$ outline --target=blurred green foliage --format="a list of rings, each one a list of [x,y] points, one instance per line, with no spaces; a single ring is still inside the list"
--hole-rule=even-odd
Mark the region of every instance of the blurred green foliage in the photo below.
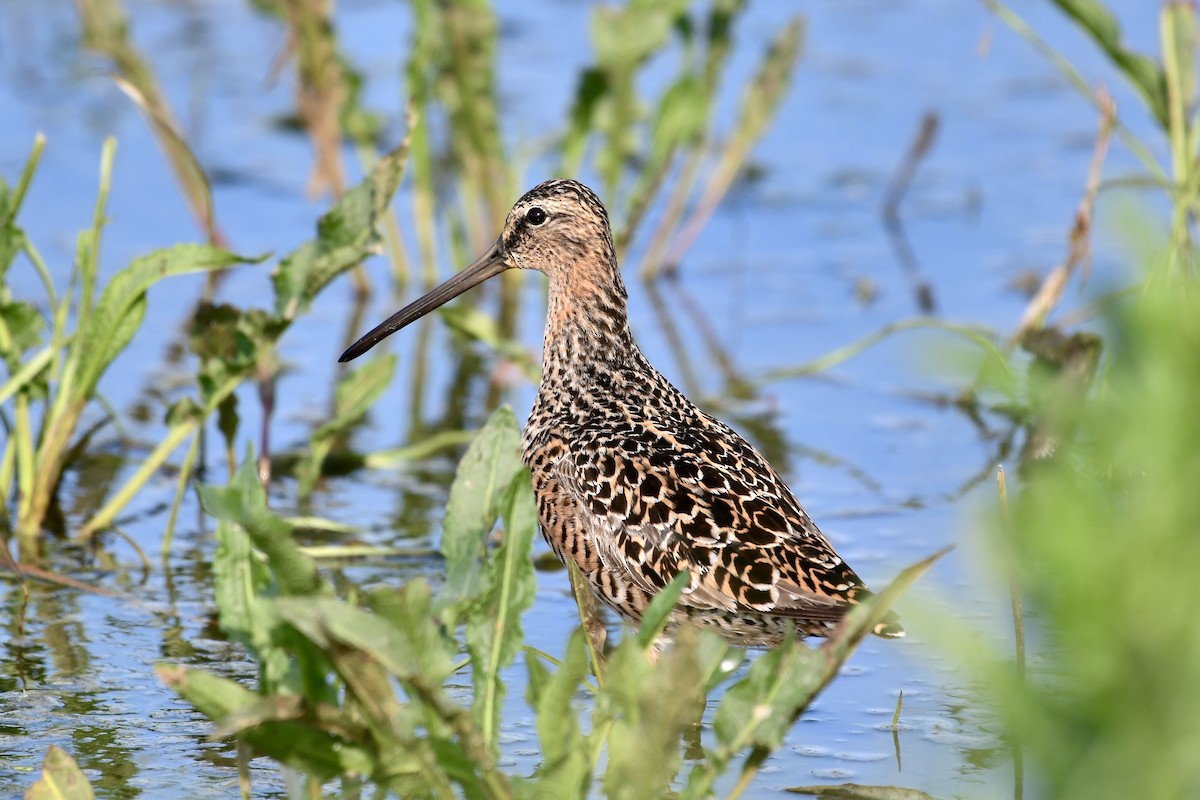
[[[1153,285],[1111,321],[1106,339],[1109,350],[1101,380],[1087,399],[1069,411],[1078,425],[1073,436],[1051,459],[1031,465],[1013,507],[1011,534],[999,527],[999,549],[1010,562],[1028,609],[1034,609],[1037,659],[1026,684],[1007,668],[992,676],[1000,710],[1037,767],[1033,778],[1044,796],[1059,798],[1142,797],[1171,798],[1195,797],[1200,788],[1200,682],[1200,641],[1193,613],[1200,604],[1200,472],[1200,307],[1195,286]]]
[[[703,713],[706,696],[733,676],[743,657],[713,634],[684,626],[660,658],[655,644],[685,583],[678,579],[654,600],[638,632],[615,647],[595,685],[588,683],[587,642],[581,628],[574,631],[562,661],[551,671],[544,654],[525,648],[520,616],[533,604],[535,578],[530,553],[537,526],[532,486],[519,453],[519,430],[511,410],[502,406],[483,426],[461,460],[452,489],[440,548],[446,564],[446,581],[437,594],[421,579],[396,589],[381,586],[341,600],[295,543],[293,525],[269,511],[251,454],[227,486],[202,488],[204,508],[217,519],[216,598],[222,629],[250,652],[260,666],[257,692],[195,668],[162,664],[159,676],[218,725],[217,735],[236,735],[254,749],[310,776],[312,789],[337,777],[348,794],[366,780],[399,797],[584,797],[596,782],[609,798],[639,798],[677,788],[684,798],[711,797],[716,780],[731,769],[740,772],[736,795],[744,791],[770,753],[780,747],[790,726],[896,598],[934,559],[910,568],[870,606],[859,607],[820,649],[793,640],[767,653],[725,691],[714,721],[715,746],[684,772],[681,741]],[[529,691],[544,759],[531,778],[506,773],[498,766],[505,671],[524,650]],[[445,685],[455,672],[461,630],[473,687],[469,708],[453,700]],[[498,519],[504,530],[498,547],[490,543]],[[588,704],[577,702],[585,687],[592,692]]]
[[[1170,164],[1159,165],[1150,154],[1159,148],[1134,138],[1110,109],[1119,136],[1147,169],[1149,183],[1165,191],[1171,203],[1170,234],[1160,256],[1145,256],[1133,295],[1107,305],[1099,332],[1081,331],[1067,334],[1052,327],[1029,329],[1022,341],[1033,357],[1024,398],[1030,418],[1021,489],[1013,499],[1011,521],[994,525],[995,550],[1014,579],[1021,607],[1029,611],[1033,657],[1026,676],[1022,663],[981,667],[1018,750],[1032,763],[1032,784],[1038,795],[1056,798],[1194,797],[1200,794],[1200,717],[1200,640],[1192,613],[1200,603],[1200,432],[1200,300],[1197,290],[1195,222],[1200,193],[1200,125],[1196,78],[1196,6],[1172,0],[1161,5],[1159,58],[1128,49],[1113,11],[1093,0],[1055,0],[1133,88],[1169,143]],[[1107,102],[1073,66],[1008,8],[992,2],[1003,20],[1047,55],[1090,100]],[[1146,180],[1116,180],[1107,186],[1143,185]]]

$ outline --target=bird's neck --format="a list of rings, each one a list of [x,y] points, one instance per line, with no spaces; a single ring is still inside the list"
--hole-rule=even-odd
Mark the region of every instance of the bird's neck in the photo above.
[[[572,281],[572,276],[551,278],[543,358],[543,386],[549,381],[572,384],[584,389],[601,373],[613,373],[625,368],[640,355],[629,329],[626,310],[626,292],[618,274],[609,275],[604,289],[597,289],[594,282]]]

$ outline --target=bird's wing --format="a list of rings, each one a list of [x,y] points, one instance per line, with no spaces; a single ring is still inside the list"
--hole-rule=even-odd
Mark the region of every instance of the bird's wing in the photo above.
[[[736,432],[702,413],[688,427],[647,424],[599,425],[571,439],[563,466],[563,484],[573,493],[597,540],[601,557],[612,567],[623,567],[634,582],[651,593],[661,590],[678,572],[686,570],[692,577],[681,603],[698,608],[752,611],[809,620],[837,621],[850,605],[870,596],[859,578],[838,556],[768,462]]]

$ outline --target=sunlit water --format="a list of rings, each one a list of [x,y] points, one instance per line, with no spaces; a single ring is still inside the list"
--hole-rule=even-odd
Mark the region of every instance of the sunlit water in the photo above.
[[[979,510],[993,498],[998,442],[962,414],[922,396],[953,393],[963,379],[946,370],[947,338],[937,333],[906,333],[817,378],[761,384],[758,375],[814,358],[918,311],[912,281],[879,217],[885,186],[928,108],[940,114],[941,132],[903,207],[908,243],[942,318],[1011,330],[1025,302],[1010,284],[1027,269],[1045,271],[1063,256],[1094,140],[1095,115],[1048,65],[974,3],[951,0],[804,4],[810,22],[803,64],[777,120],[752,160],[762,177],[733,191],[686,261],[679,286],[664,286],[665,317],[631,275],[631,319],[643,348],[663,372],[760,443],[764,432],[782,435],[771,456],[841,553],[874,585],[946,543],[959,545],[900,606],[910,633],[903,642],[868,641],[798,724],[753,787],[756,798],[794,785],[845,782],[905,785],[943,796],[1002,796],[1012,793],[1012,761],[986,705],[961,668],[964,652],[1010,649],[1005,592],[988,567]],[[159,569],[143,581],[126,546],[107,541],[119,568],[99,570],[85,553],[61,553],[54,567],[90,584],[138,598],[136,602],[36,585],[21,625],[20,592],[6,581],[0,672],[0,795],[18,794],[31,783],[47,745],[58,742],[78,759],[102,796],[225,797],[237,792],[232,747],[205,741],[210,725],[155,680],[151,664],[179,660],[252,681],[253,665],[218,633],[211,598],[211,527],[188,497],[167,576]],[[120,142],[102,260],[109,272],[150,249],[198,236],[144,121],[79,45],[72,4],[29,1],[0,5],[0,171],[14,178],[38,129],[48,134],[47,152],[23,215],[23,224],[62,277],[73,252],[73,233],[90,219],[100,141],[112,133]],[[200,159],[213,173],[218,218],[239,253],[286,252],[310,235],[323,204],[304,199],[310,156],[307,141],[275,124],[291,111],[290,82],[268,83],[271,61],[284,43],[280,29],[239,2],[129,3],[137,43],[154,63]],[[585,6],[501,3],[500,83],[506,132],[530,185],[547,176],[545,131],[558,131],[587,51]],[[365,542],[405,547],[433,545],[453,462],[448,457],[405,470],[356,474],[327,483],[310,512],[363,528]],[[278,449],[298,447],[328,406],[351,303],[349,285],[331,289],[285,338],[273,438]],[[488,354],[464,392],[450,386],[461,350],[435,324],[429,384],[414,411],[409,372],[417,337],[411,330],[388,342],[401,354],[400,376],[358,437],[365,450],[408,443],[414,414],[426,426],[479,423],[493,362]],[[188,379],[193,365],[167,359],[201,284],[185,277],[154,289],[143,333],[101,385],[109,401],[124,413],[148,403],[150,423],[123,422],[134,441],[156,442],[161,407],[154,394]],[[342,45],[368,78],[367,106],[387,114],[396,138],[402,98],[399,66],[408,33],[407,9],[393,2],[358,0],[338,9]],[[560,653],[576,619],[563,572],[542,572],[536,606],[524,618],[530,645]],[[1038,2],[1017,6],[1090,75],[1106,79],[1138,130],[1137,107],[1069,26]],[[506,701],[503,760],[517,773],[535,768],[539,751],[517,664]],[[740,85],[793,4],[760,2],[741,20],[729,86]],[[165,474],[142,493],[120,522],[156,562],[174,480]],[[115,463],[99,459],[67,479],[64,500],[72,524],[80,522]],[[354,582],[398,584],[417,574],[437,580],[438,563],[420,560],[341,569]],[[267,267],[246,267],[224,281],[220,299],[243,305],[268,302]],[[1112,283],[1119,238],[1100,227],[1094,284]],[[538,352],[542,287],[530,278],[522,339]],[[709,333],[738,377],[756,388],[751,399],[731,400]],[[1148,10],[1125,13],[1133,45],[1150,48],[1156,25]],[[279,795],[285,780],[270,763],[258,759],[253,774],[257,794]],[[243,433],[259,429],[255,394],[240,393]],[[516,381],[507,394],[519,417],[527,413],[534,389]],[[39,292],[35,276],[18,267],[8,280],[20,296]],[[366,323],[390,313],[397,301],[378,291],[366,312]],[[287,513],[296,509],[293,485],[275,486],[272,504]],[[888,728],[901,690],[905,698],[897,737]],[[377,287],[388,285],[383,262],[372,263]],[[223,476],[220,454],[210,451],[211,475]],[[657,64],[650,81],[665,79],[671,65]],[[673,351],[667,331],[674,327],[683,347]],[[1109,166],[1131,166],[1118,148]]]

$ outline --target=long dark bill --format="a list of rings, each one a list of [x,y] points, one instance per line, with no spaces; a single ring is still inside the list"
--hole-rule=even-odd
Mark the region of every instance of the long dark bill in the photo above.
[[[439,286],[399,311],[359,339],[340,356],[339,362],[347,362],[362,355],[385,338],[446,303],[471,288],[504,271],[508,266],[503,257],[502,243],[498,240],[486,253]]]

